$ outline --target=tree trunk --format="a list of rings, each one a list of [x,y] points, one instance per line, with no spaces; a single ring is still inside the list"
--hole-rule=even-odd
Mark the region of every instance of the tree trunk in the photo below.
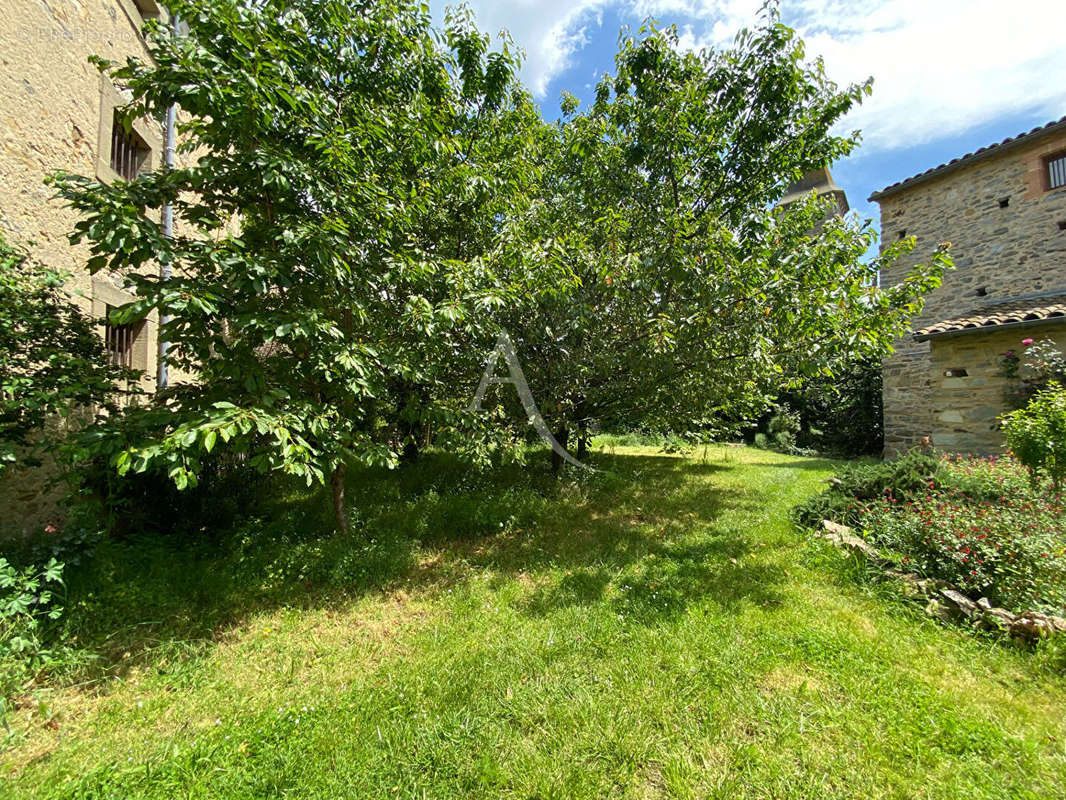
[[[564,450],[567,449],[569,440],[569,430],[566,425],[562,425],[554,435],[557,442]],[[562,457],[553,449],[552,452],[552,472],[557,475],[559,474],[563,463]]]
[[[401,460],[405,463],[412,463],[418,460],[427,437],[427,425],[424,420],[423,416],[425,409],[429,402],[428,393],[424,386],[407,384],[405,388],[405,397],[404,406],[401,412],[399,425],[402,437]]]
[[[585,423],[579,423],[578,428],[578,441],[576,458],[580,461],[584,461],[587,455],[588,449],[589,436]]]
[[[345,490],[345,467],[342,462],[333,471],[331,477],[332,501],[335,527],[338,533],[348,534],[348,523],[346,511]]]
[[[406,464],[414,463],[419,459],[420,451],[420,439],[419,432],[413,430],[408,432],[404,438],[404,443],[401,452],[400,460]]]

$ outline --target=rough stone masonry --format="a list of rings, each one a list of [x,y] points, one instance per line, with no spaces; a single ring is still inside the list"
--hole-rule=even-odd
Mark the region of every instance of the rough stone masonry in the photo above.
[[[1066,123],[1064,119],[982,150],[892,186],[870,197],[881,205],[882,247],[912,235],[918,242],[913,252],[881,275],[884,286],[900,281],[910,265],[927,262],[938,245],[949,241],[956,268],[928,299],[923,313],[913,322],[914,330],[1008,300],[1066,292],[1066,187],[1049,188],[1048,161],[1066,153]],[[927,435],[939,449],[961,453],[986,454],[998,451],[1002,441],[996,418],[1003,412],[1006,380],[999,373],[998,361],[1005,349],[1019,350],[1022,338],[1051,338],[1066,345],[1066,318],[1026,327],[995,327],[921,342],[908,335],[896,343],[894,352],[884,363],[884,408],[885,454],[889,457],[919,444]]]
[[[129,57],[148,57],[140,30],[147,18],[166,14],[155,0],[4,0],[0,20],[0,232],[10,243],[27,247],[34,259],[73,274],[68,287],[85,310],[101,320],[109,306],[118,306],[132,299],[119,275],[90,274],[85,270],[88,248],[70,246],[68,239],[77,217],[54,197],[53,189],[44,182],[57,169],[110,181],[120,178],[111,165],[114,109],[124,102],[122,93],[88,61],[91,54],[122,63]],[[55,497],[44,490],[44,477],[40,469],[8,474],[0,485],[0,524],[25,531],[38,528],[56,512]],[[144,388],[153,388],[156,363],[156,319],[153,314],[139,326],[131,347],[132,366],[145,371]],[[136,121],[133,129],[144,149],[139,169],[156,169],[162,162],[162,130],[159,122]]]

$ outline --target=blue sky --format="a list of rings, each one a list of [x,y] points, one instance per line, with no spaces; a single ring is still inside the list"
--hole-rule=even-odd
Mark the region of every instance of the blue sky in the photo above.
[[[877,206],[866,199],[873,191],[991,143],[1066,115],[1066,0],[878,0],[782,0],[782,20],[802,33],[809,56],[823,55],[829,76],[841,85],[874,77],[874,95],[843,122],[842,131],[862,130],[864,142],[857,152],[831,169],[837,181],[847,192],[853,210],[877,220]],[[482,29],[492,34],[505,27],[527,54],[523,74],[548,119],[558,116],[560,94],[566,89],[586,101],[600,75],[611,71],[620,27],[637,28],[649,15],[662,24],[676,24],[688,48],[726,46],[739,29],[755,23],[763,0],[468,0]],[[438,14],[445,3],[434,0],[433,7]]]

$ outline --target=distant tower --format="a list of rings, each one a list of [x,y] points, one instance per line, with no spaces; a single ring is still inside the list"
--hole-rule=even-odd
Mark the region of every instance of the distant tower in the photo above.
[[[828,168],[824,167],[809,172],[800,180],[790,185],[782,199],[778,202],[778,207],[785,207],[813,191],[817,191],[819,197],[831,196],[835,204],[835,210],[831,211],[828,216],[840,217],[847,213],[850,207],[844,190],[836,184]]]

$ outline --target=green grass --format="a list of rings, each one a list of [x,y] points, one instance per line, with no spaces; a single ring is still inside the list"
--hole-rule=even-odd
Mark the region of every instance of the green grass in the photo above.
[[[664,456],[652,448],[614,447],[594,456],[605,472],[556,484],[540,464],[478,475],[440,457],[388,478],[372,471],[352,477],[357,532],[347,540],[311,534],[329,518],[322,495],[280,497],[239,531],[195,544],[107,544],[71,586],[71,632],[86,649],[106,654],[84,686],[52,690],[14,718],[25,737],[0,756],[0,794],[10,797],[385,798],[1046,798],[1066,796],[1066,679],[1036,654],[933,623],[874,583],[828,546],[809,543],[788,524],[787,509],[820,489],[835,463],[718,446],[686,458]]]

